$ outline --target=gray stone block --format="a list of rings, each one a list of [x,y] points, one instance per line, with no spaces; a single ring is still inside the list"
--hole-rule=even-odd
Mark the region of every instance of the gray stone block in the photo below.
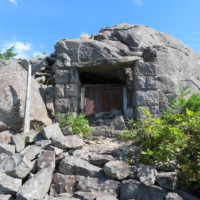
[[[56,84],[55,87],[55,97],[58,98],[64,98],[65,96],[65,91],[64,93],[65,89],[65,85],[63,84]]]
[[[147,81],[146,79],[148,78],[145,76],[135,76],[134,79],[134,90],[142,90],[146,89],[146,88],[147,83],[146,85]]]
[[[151,89],[155,90],[158,89],[158,85],[157,76],[148,76],[146,80],[147,82],[146,81],[147,85],[146,84],[147,88],[147,89]]]
[[[133,119],[134,117],[134,110],[131,106],[131,108],[127,108],[126,111],[126,115],[129,119]]]
[[[135,110],[135,120],[139,121],[144,118],[144,119],[147,118],[147,115],[144,114],[143,110],[142,110],[138,107],[136,107]],[[140,106],[143,108],[148,109],[148,106]]]
[[[67,84],[66,87],[65,92],[66,90],[66,97],[77,97],[78,99],[79,93],[78,85],[76,84]]]
[[[159,106],[158,105],[156,106],[149,106],[149,108],[150,114],[154,117],[159,117]]]
[[[57,70],[55,74],[55,83],[58,84],[62,84],[77,83],[79,82],[79,75],[76,69],[72,69],[68,70]]]
[[[156,90],[148,90],[146,91],[135,91],[133,95],[133,105],[136,106],[149,106],[158,105],[158,91]]]
[[[67,113],[68,112],[77,112],[78,110],[78,99],[75,97],[67,97],[69,98],[56,99],[55,102],[55,112]]]
[[[157,74],[157,69],[154,63],[148,62],[149,63],[145,62],[137,62],[133,68],[133,74],[136,76],[156,76]]]

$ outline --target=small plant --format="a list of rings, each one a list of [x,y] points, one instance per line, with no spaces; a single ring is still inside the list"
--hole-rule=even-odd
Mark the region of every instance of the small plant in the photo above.
[[[131,150],[128,150],[127,154],[126,163],[126,164],[130,165],[128,164],[132,164],[132,155]]]
[[[6,52],[2,53],[1,52],[0,50],[0,59],[2,59],[7,60],[12,59],[17,55],[19,54],[17,53],[13,53],[13,51],[15,47],[15,46],[10,47],[7,51],[6,49]]]
[[[48,53],[46,52],[41,53],[44,55],[45,55]]]
[[[37,57],[40,57],[40,54],[37,54]]]
[[[111,130],[111,127],[107,127],[106,129],[107,131]]]
[[[57,115],[57,116],[62,118],[62,119],[59,123],[60,128],[62,129],[66,126],[68,125],[68,126],[72,127],[72,130],[74,134],[79,134],[79,133],[83,134],[84,139],[85,138],[88,138],[90,135],[90,131],[94,129],[88,125],[89,123],[89,122],[86,118],[85,120],[85,115],[81,114],[76,114],[76,116],[74,116],[73,112],[68,112],[68,114],[67,115],[63,115],[60,113],[55,114]]]
[[[88,34],[83,32],[82,34],[81,32],[80,39],[90,39],[90,35],[88,35]]]

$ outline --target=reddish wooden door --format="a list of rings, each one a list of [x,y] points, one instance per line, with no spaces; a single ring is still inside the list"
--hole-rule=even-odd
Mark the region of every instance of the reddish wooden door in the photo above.
[[[100,112],[108,112],[112,109],[122,110],[123,112],[123,97],[122,88],[99,86],[95,86],[91,87],[86,87],[85,96],[86,103],[85,110],[85,114],[87,117],[91,117],[95,116],[95,113]]]

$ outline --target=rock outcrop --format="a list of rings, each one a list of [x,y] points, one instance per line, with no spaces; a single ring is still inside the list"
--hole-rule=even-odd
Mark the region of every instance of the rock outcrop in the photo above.
[[[24,113],[25,100],[26,92],[26,85],[27,73],[22,66],[17,63],[16,60],[0,60],[0,94],[1,92],[0,99],[0,120],[9,126],[13,131],[18,132],[22,128]],[[43,90],[39,84],[32,78],[31,91],[31,96],[30,117],[32,125],[35,124],[43,125],[48,125],[52,123],[50,118],[48,115],[45,103],[44,95]]]

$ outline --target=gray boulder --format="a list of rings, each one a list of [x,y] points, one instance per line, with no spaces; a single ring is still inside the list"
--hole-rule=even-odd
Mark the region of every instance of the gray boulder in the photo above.
[[[10,144],[12,141],[13,136],[16,135],[15,133],[9,130],[5,130],[7,131],[0,132],[0,140],[1,144],[2,142]]]
[[[183,200],[177,193],[169,192],[168,192],[165,198],[165,200]]]
[[[23,134],[18,134],[14,136],[13,135],[12,141],[13,139],[13,143],[14,143],[16,148],[16,152],[18,152],[18,153],[22,151],[25,147],[26,141],[26,136]]]
[[[77,134],[79,135],[72,135],[60,137],[55,137],[51,139],[52,143],[53,146],[64,149],[78,149],[82,147],[84,143],[83,142],[83,135],[81,134]]]
[[[31,146],[28,146],[23,150],[20,152],[20,155],[22,155],[26,156],[29,161],[30,159],[30,161],[35,159],[36,157],[37,159],[42,149],[40,146],[33,145],[29,145]]]
[[[133,173],[136,173],[137,168],[136,167],[132,167],[126,164],[125,162],[121,161],[111,161],[107,163],[106,163],[103,168],[103,169],[105,173],[108,177],[112,177],[120,180],[123,179],[124,179]]]
[[[101,197],[97,197],[96,200],[117,200],[117,198],[115,196],[111,195],[102,195]]]
[[[42,131],[44,138],[48,140],[49,139],[50,139],[54,137],[62,137],[64,136],[60,128],[58,123],[50,125],[46,127],[42,130]]]
[[[2,132],[10,129],[10,127],[5,124],[5,123],[0,121],[0,132]]]
[[[52,151],[42,150],[38,159],[37,160],[37,169],[38,171],[44,168],[50,167],[53,170],[55,167],[55,152]]]
[[[89,192],[101,192],[102,194],[109,195],[118,196],[120,188],[120,183],[116,181],[107,179],[102,179],[86,177],[81,177],[77,187],[78,191]]]
[[[69,175],[78,175],[82,176],[97,177],[102,177],[103,173],[103,170],[100,168],[88,163],[88,162],[79,158],[76,158],[72,156],[66,156],[61,162],[59,166],[59,171],[64,174]]]
[[[0,162],[5,158],[9,157],[7,154],[3,153],[1,153],[0,156]]]
[[[13,200],[11,195],[0,195],[0,199],[3,200]]]
[[[114,130],[124,130],[126,127],[125,122],[122,116],[116,116],[112,121],[110,125],[111,129]]]
[[[103,195],[101,193],[97,192],[87,192],[77,191],[79,192],[75,192],[73,195],[73,197],[80,198],[78,199],[85,200],[93,200],[97,198],[97,197],[101,197]]]
[[[30,132],[24,134],[25,136],[26,145],[28,143],[32,143],[42,140],[43,138],[42,134],[39,132],[32,132],[34,131]]]
[[[144,200],[164,200],[166,194],[166,190],[157,186],[147,186],[142,183],[135,180],[124,180],[126,181],[122,181],[120,193],[120,200],[134,199],[139,200],[139,199]]]
[[[30,179],[21,187],[16,196],[17,196],[16,200],[20,200],[29,199],[29,200],[40,199],[44,198],[48,191],[51,183],[52,174],[52,170],[51,167],[49,167],[41,170],[34,176]]]
[[[71,127],[70,126],[66,126],[63,130],[62,128],[62,131],[65,136],[69,135],[73,135],[73,132]]]
[[[157,172],[155,168],[150,166],[146,166],[142,164],[141,163],[138,167],[137,171],[137,175],[140,179],[141,182],[147,186],[151,186],[152,185],[155,183],[155,179],[156,179]]]
[[[71,60],[67,54],[65,53],[62,53],[58,54],[56,61],[53,65],[52,68],[53,71],[56,72],[56,70],[65,70],[70,68],[71,66]]]
[[[9,156],[13,156],[11,155],[15,154],[15,145],[11,145],[6,143],[0,143],[0,153],[4,153],[8,155]]]
[[[77,183],[80,179],[80,176],[68,175],[61,174],[59,173],[54,173],[52,177],[52,181],[50,189],[50,195],[55,196],[55,197],[60,196],[58,195],[64,193],[68,193],[72,195],[74,195],[73,194],[76,190],[75,191],[75,187]]]
[[[183,200],[198,200],[200,199],[196,197],[191,194],[185,192],[181,190],[175,189],[174,192],[178,194]]]
[[[92,154],[88,157],[90,157],[90,161],[92,164],[99,165],[104,164],[110,161],[114,160],[113,156],[109,155],[96,154]]]
[[[19,154],[16,154],[11,157],[6,158],[1,161],[0,164],[0,171],[7,174],[8,175],[14,178],[18,178],[21,179],[26,177],[31,170],[32,168],[32,164],[26,157]]]
[[[160,173],[157,173],[156,178],[156,180],[155,180],[160,186],[160,187],[172,190],[174,190],[177,182],[177,177],[176,172],[167,172],[163,173],[164,172]]]
[[[0,171],[0,194],[4,194],[5,195],[9,194],[13,196],[15,196],[18,191],[20,188],[22,184],[22,180],[21,179],[13,178],[9,176],[4,173],[1,173]]]
[[[0,60],[0,94],[1,92],[0,99],[0,121],[5,123],[15,132],[19,132],[22,127],[24,115],[24,110],[26,91],[26,85],[27,73],[22,66],[18,64],[16,60]],[[51,119],[49,118],[44,100],[44,91],[38,83],[32,78],[31,91],[31,97],[30,120],[36,124],[42,125],[40,124],[48,125],[52,123]]]

